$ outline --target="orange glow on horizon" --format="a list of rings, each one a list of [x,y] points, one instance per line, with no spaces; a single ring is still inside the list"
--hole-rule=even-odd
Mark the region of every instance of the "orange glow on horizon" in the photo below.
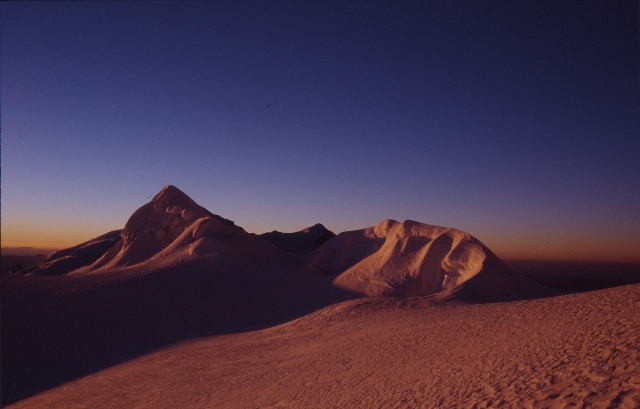
[[[640,240],[621,240],[597,241],[571,242],[547,244],[521,238],[520,240],[512,240],[508,242],[487,240],[483,242],[489,249],[502,259],[543,260],[572,261],[610,262],[627,262],[636,263],[640,262]],[[52,229],[11,229],[3,227],[1,244],[2,248],[13,247],[31,247],[35,249],[64,249],[78,245],[115,229],[101,229],[91,228],[64,231]]]
[[[638,239],[622,240],[618,239],[606,241],[593,240],[581,242],[576,241],[557,244],[522,242],[498,243],[488,246],[497,256],[503,259],[544,260],[569,261],[610,262],[640,262],[640,244]]]
[[[78,245],[111,231],[117,229],[113,228],[102,229],[94,226],[74,229],[56,229],[52,227],[46,228],[42,226],[31,226],[27,225],[22,228],[17,229],[12,226],[2,226],[1,248],[14,247],[30,247],[36,249],[56,249],[60,250]]]

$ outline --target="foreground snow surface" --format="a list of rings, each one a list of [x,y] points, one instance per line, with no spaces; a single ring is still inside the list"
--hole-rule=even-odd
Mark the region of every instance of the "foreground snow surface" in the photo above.
[[[592,292],[521,301],[481,304],[438,303],[427,299],[366,298],[341,302],[287,323],[263,330],[201,338],[180,343],[108,368],[54,388],[9,406],[13,408],[89,407],[208,408],[346,408],[519,407],[635,408],[640,406],[640,284]]]

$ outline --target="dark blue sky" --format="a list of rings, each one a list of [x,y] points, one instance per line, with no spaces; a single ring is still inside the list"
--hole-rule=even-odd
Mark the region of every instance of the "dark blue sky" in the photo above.
[[[68,246],[123,226],[130,214],[166,184],[176,185],[200,204],[251,231],[298,230],[320,221],[336,232],[371,226],[386,218],[407,219],[458,228],[473,234],[501,256],[640,259],[639,31],[637,2],[465,2],[121,2],[1,3],[2,245]]]

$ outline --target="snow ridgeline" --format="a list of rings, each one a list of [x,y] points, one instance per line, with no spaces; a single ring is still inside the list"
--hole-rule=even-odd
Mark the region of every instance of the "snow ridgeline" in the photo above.
[[[359,295],[411,297],[455,292],[461,285],[482,272],[490,276],[514,276],[480,241],[462,231],[410,221],[385,220],[376,226],[360,230],[344,232],[336,236],[320,224],[295,233],[272,232],[261,235],[250,234],[229,220],[213,214],[196,203],[176,187],[168,185],[149,202],[135,211],[121,231],[114,231],[74,247],[58,252],[38,267],[22,270],[21,275],[47,275],[88,274],[134,267],[141,269],[153,270],[175,262],[203,258],[211,258],[219,255],[231,257],[238,263],[256,263],[260,260],[280,261],[287,266],[296,266],[291,273],[319,274],[332,276],[334,286]],[[493,285],[484,280],[485,287]]]

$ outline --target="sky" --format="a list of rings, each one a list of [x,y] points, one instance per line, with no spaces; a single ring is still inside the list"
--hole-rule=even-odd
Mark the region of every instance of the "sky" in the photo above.
[[[2,247],[66,248],[123,226],[132,213],[170,183],[209,210],[233,221],[249,232],[296,231],[320,222],[335,233],[373,226],[385,219],[410,220],[460,229],[476,237],[502,258],[610,261],[640,261],[640,122],[638,2],[634,1],[490,1],[404,1],[392,2],[312,1],[217,2],[0,2],[1,216]]]

